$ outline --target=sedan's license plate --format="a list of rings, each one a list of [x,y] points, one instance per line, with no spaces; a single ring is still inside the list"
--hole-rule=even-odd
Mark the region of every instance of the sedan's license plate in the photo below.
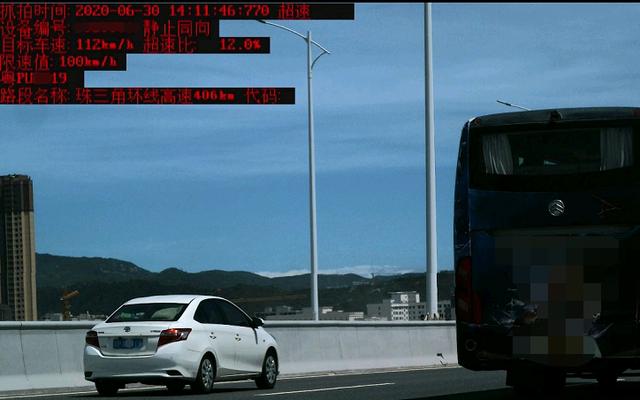
[[[142,347],[142,339],[138,338],[118,338],[113,340],[113,348],[116,349],[134,349]]]

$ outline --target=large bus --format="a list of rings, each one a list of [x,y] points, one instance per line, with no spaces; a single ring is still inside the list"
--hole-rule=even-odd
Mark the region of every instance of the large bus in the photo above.
[[[457,345],[459,364],[471,370],[507,370],[507,384],[521,391],[562,388],[568,375],[596,379],[602,385],[610,387],[627,370],[640,368],[640,108],[607,107],[540,110],[485,115],[469,120],[462,129],[456,176],[454,220],[454,245],[456,284]]]

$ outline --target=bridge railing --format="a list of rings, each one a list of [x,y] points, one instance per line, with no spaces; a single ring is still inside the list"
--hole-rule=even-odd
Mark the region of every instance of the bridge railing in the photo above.
[[[264,328],[275,337],[280,347],[279,360],[281,374],[302,374],[306,373],[384,368],[451,365],[457,362],[455,331],[455,321],[409,321],[405,322],[381,321],[267,321]],[[0,391],[88,386],[92,384],[84,379],[82,359],[85,333],[100,321],[42,322],[0,322]]]

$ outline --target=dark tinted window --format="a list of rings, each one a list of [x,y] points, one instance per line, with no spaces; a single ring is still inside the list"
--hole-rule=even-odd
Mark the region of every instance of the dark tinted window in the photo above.
[[[631,166],[633,162],[632,131],[631,127],[613,127],[611,128],[599,128],[568,130],[486,134],[481,137],[481,149],[485,173],[491,175],[547,175],[570,174],[603,171]]]
[[[228,324],[231,325],[246,326],[250,326],[250,321],[246,315],[234,305],[228,302],[221,300],[215,301],[222,311],[225,317]]]
[[[638,129],[632,123],[618,122],[582,123],[560,128],[546,129],[538,128],[534,129],[515,126],[495,128],[472,128],[470,136],[470,187],[476,189],[535,192],[540,191],[562,191],[589,190],[599,187],[626,185],[640,181],[639,146],[634,146],[638,139]]]
[[[148,321],[174,321],[178,320],[186,308],[188,304],[166,303],[151,303],[147,304],[133,304],[123,306],[114,313],[106,322],[125,322]]]
[[[225,320],[224,316],[219,308],[216,304],[214,300],[205,300],[200,303],[194,315],[194,319],[200,323],[213,324],[225,324],[226,320]]]

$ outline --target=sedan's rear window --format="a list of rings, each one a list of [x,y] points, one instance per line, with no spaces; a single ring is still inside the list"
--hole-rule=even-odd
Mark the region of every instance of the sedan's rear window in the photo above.
[[[146,304],[135,304],[125,305],[118,309],[106,322],[127,322],[150,321],[175,321],[179,319],[187,306],[187,304],[172,303],[150,303]]]

